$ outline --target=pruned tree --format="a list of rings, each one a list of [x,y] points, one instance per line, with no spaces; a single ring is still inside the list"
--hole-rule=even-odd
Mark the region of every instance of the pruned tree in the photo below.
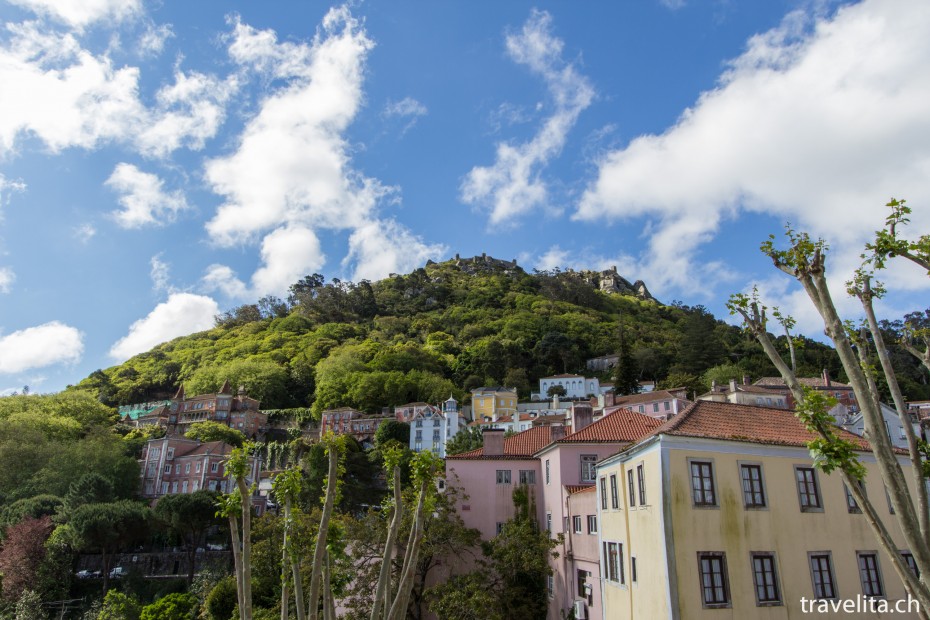
[[[156,518],[175,536],[184,544],[188,560],[188,572],[187,579],[188,587],[192,585],[196,569],[196,551],[204,543],[208,530],[218,522],[215,509],[216,493],[206,490],[199,490],[193,493],[169,495],[162,498],[157,502],[154,511]]]
[[[250,454],[256,447],[251,443],[247,443],[241,448],[236,448],[232,450],[225,464],[226,473],[234,480],[236,486],[234,492],[221,498],[219,516],[224,516],[229,520],[237,582],[240,620],[252,620],[251,538],[251,516],[252,511],[251,498],[252,490],[248,483],[252,461]],[[238,518],[237,511],[241,516],[241,538]]]
[[[301,482],[300,470],[296,468],[291,468],[277,475],[273,482],[273,493],[279,505],[283,505],[284,517],[284,531],[282,549],[282,598],[281,602],[282,612],[282,620],[286,620],[288,616],[289,603],[288,584],[288,571],[290,571],[293,585],[297,620],[304,620],[306,615],[303,588],[303,583],[299,550],[293,544],[293,519],[292,514],[293,506],[300,492]]]
[[[866,470],[858,460],[856,446],[838,433],[828,410],[835,402],[827,396],[802,387],[794,371],[782,358],[767,330],[766,308],[755,295],[738,294],[731,297],[728,306],[731,312],[741,316],[747,329],[755,336],[791,391],[797,403],[796,414],[815,437],[808,444],[816,465],[826,473],[839,470],[909,594],[920,603],[922,610],[930,610],[930,590],[927,579],[930,574],[930,547],[928,539],[927,493],[923,478],[923,458],[915,440],[909,442],[915,489],[910,490],[884,425],[875,378],[875,370],[869,363],[862,342],[856,343],[847,325],[838,314],[827,283],[826,266],[827,245],[821,240],[813,240],[805,233],[787,228],[788,249],[777,249],[773,235],[762,246],[762,250],[778,269],[795,278],[802,286],[823,320],[826,334],[832,341],[855,394],[865,421],[865,432],[896,515],[897,522],[918,566],[919,578],[906,565],[890,532],[860,485]],[[876,293],[866,272],[860,272],[848,288],[863,301],[874,343],[884,349],[871,306]],[[889,385],[896,384],[893,369],[882,363],[882,368]],[[911,425],[904,415],[902,419],[904,430],[914,439]],[[922,617],[927,618],[930,612],[924,611]]]

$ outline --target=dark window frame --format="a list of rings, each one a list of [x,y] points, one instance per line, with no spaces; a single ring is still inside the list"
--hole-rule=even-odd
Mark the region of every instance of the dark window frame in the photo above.
[[[755,596],[757,606],[777,606],[783,604],[778,576],[778,572],[776,558],[774,552],[751,552],[751,564]]]
[[[752,510],[759,510],[768,508],[767,496],[765,487],[763,465],[759,463],[745,462],[747,463],[739,463],[741,487],[743,492],[744,508]]]
[[[808,552],[808,564],[811,575],[813,596],[815,600],[833,600],[838,598],[837,587],[832,560],[832,553],[828,551]]]
[[[691,493],[693,506],[698,507],[718,507],[716,488],[714,477],[714,464],[712,460],[698,459],[690,459],[689,457],[688,462],[691,484]]]
[[[697,553],[699,581],[703,608],[727,608],[732,606],[731,594],[727,571],[726,556],[725,552],[714,552],[702,551]]]
[[[799,505],[801,512],[824,512],[823,503],[818,480],[816,468],[809,466],[795,465],[794,470],[796,487],[798,495]]]

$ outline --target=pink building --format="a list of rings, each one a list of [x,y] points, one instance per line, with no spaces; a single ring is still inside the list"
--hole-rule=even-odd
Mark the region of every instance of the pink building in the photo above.
[[[604,408],[606,413],[614,407],[622,407],[649,416],[666,420],[684,410],[692,402],[686,398],[687,389],[683,388],[675,388],[667,390],[661,390],[623,396],[615,396],[611,393],[607,393],[603,403],[597,403]]]
[[[446,458],[447,484],[460,489],[459,511],[466,526],[479,529],[484,538],[491,538],[499,532],[500,526],[514,515],[512,495],[515,484],[528,485],[535,499],[540,529],[548,531],[554,536],[565,534],[558,558],[551,560],[553,574],[547,586],[550,594],[548,618],[559,620],[575,605],[579,592],[590,586],[591,597],[582,603],[589,618],[601,618],[599,606],[600,595],[594,494],[584,491],[597,481],[597,463],[652,432],[663,421],[623,409],[617,410],[592,423],[589,407],[586,415],[575,411],[575,432],[565,434],[568,429],[562,426],[538,426],[505,439],[501,429],[485,429],[484,448]],[[594,535],[588,534],[588,516],[594,516]],[[577,524],[575,517],[581,517],[582,533],[576,535],[574,529]]]
[[[371,444],[374,440],[374,436],[380,424],[393,418],[382,416],[373,416],[349,407],[342,407],[336,409],[324,410],[321,417],[320,428],[321,435],[331,430],[334,434],[352,434],[360,444]]]

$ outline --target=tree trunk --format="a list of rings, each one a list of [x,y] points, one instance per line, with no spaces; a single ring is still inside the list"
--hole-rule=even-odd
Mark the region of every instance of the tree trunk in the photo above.
[[[250,494],[244,478],[237,478],[236,481],[239,489],[242,512],[242,555],[241,559],[244,613],[243,620],[252,620],[251,562],[251,543],[250,539],[251,521],[251,503]]]
[[[386,620],[390,611],[389,602],[391,595],[391,578],[394,550],[399,529],[403,514],[403,504],[401,490],[401,481],[400,468],[395,466],[393,474],[394,502],[394,512],[387,537],[378,579],[370,620],[378,620],[379,616]]]
[[[912,474],[917,500],[917,511],[921,537],[926,541],[930,535],[930,507],[925,480],[923,474],[923,463],[916,436],[905,407],[905,402],[886,348],[874,311],[872,300],[872,293],[869,280],[865,279],[863,286],[863,293],[860,297],[874,342],[877,354],[895,405],[899,420],[903,427],[908,445],[908,450],[912,466]]]
[[[294,586],[294,591],[296,614],[298,620],[305,620],[305,616],[303,586],[299,564],[291,547],[290,539],[288,539],[285,548],[292,575],[292,579]],[[292,502],[290,497],[285,498],[285,515],[286,523],[290,523],[291,506]]]
[[[419,492],[418,501],[414,516],[404,560],[401,576],[399,580],[397,592],[389,613],[388,620],[402,620],[406,617],[410,594],[413,583],[414,569],[417,559],[422,538],[423,524],[423,517],[422,513],[426,495],[430,481],[425,479],[421,484]]]
[[[240,539],[239,535],[238,522],[235,514],[230,514],[228,517],[230,528],[235,572],[237,587],[237,599],[238,603],[240,620],[244,620],[244,609],[242,569]]]
[[[328,526],[334,506],[337,485],[338,465],[339,458],[338,447],[332,442],[329,447],[329,464],[326,495],[314,552],[307,615],[307,620],[316,620],[319,616],[320,585],[323,559],[326,549],[326,542],[328,531]],[[327,595],[324,591],[324,600]]]
[[[285,523],[283,535],[281,558],[281,570],[280,574],[281,588],[280,609],[281,607],[281,620],[289,620],[289,601],[290,599],[288,585],[288,577],[289,569],[288,552],[289,546],[288,537],[289,517],[287,509],[285,509]]]

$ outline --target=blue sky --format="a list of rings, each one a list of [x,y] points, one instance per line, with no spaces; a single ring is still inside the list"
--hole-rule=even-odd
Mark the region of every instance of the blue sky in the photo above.
[[[803,294],[759,255],[758,244],[787,221],[829,239],[833,279],[838,287],[855,266],[862,245],[885,218],[882,205],[893,195],[914,206],[913,233],[930,231],[930,4],[919,0],[814,1],[642,0],[635,2],[305,2],[147,2],[143,0],[0,0],[0,330],[0,394],[29,384],[34,391],[54,391],[170,338],[208,328],[216,313],[269,294],[282,296],[301,275],[317,272],[343,279],[376,279],[460,254],[516,258],[524,268],[605,268],[614,264],[630,280],[643,279],[657,298],[707,306],[722,318],[727,295],[759,285],[767,300],[794,314],[809,335],[822,330]],[[890,318],[927,306],[929,278],[905,264],[882,276],[893,292],[881,309]],[[840,298],[841,308],[854,314],[854,303]]]

